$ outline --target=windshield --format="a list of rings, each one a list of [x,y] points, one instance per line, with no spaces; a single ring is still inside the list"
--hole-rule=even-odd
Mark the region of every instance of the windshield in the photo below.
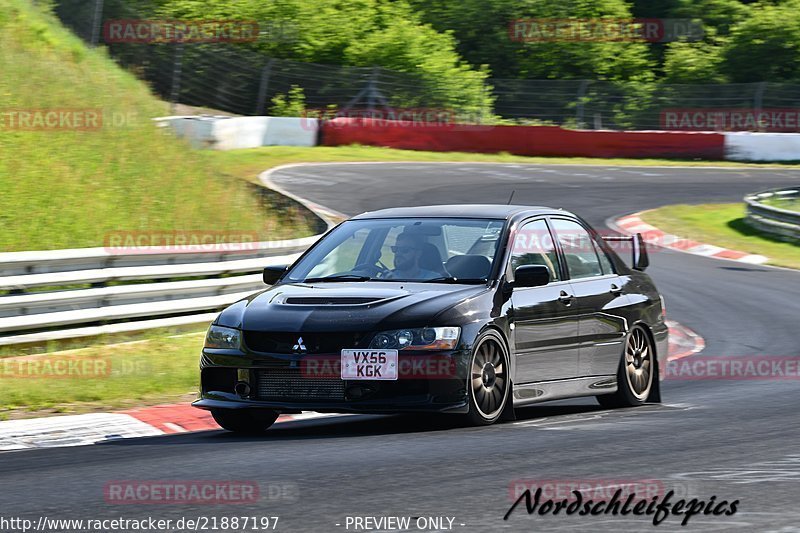
[[[284,281],[296,282],[343,281],[403,281],[467,283],[482,283],[488,280],[504,224],[503,220],[487,219],[432,218],[357,219],[345,222],[328,234],[284,277]]]

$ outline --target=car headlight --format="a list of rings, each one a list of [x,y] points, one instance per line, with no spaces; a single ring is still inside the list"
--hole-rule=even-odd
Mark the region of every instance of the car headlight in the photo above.
[[[215,325],[211,325],[208,330],[205,341],[204,346],[206,348],[235,349],[239,349],[241,342],[241,331],[236,329]]]
[[[432,327],[430,328],[404,329],[381,332],[374,336],[369,347],[373,349],[428,350],[451,350],[456,348],[460,334],[460,327]]]

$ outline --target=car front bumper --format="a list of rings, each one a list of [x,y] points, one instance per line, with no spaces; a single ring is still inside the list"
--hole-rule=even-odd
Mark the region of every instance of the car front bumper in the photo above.
[[[399,354],[400,368],[412,369],[407,372],[400,372],[397,380],[344,380],[328,366],[323,365],[322,374],[309,371],[321,367],[305,364],[309,361],[338,361],[338,354],[304,356],[277,354],[251,354],[228,350],[204,349],[201,361],[201,397],[191,405],[201,409],[268,409],[288,413],[304,411],[384,414],[408,412],[446,412],[463,413],[468,411],[467,381],[468,349],[447,352]],[[234,386],[243,382],[250,388],[247,394],[237,393]],[[275,388],[285,393],[285,397],[276,397]]]

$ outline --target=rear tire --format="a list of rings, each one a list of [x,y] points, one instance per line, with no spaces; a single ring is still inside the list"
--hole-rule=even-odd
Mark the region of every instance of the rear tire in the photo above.
[[[256,435],[264,433],[277,419],[279,415],[278,411],[266,410],[236,409],[213,409],[211,412],[212,416],[219,426],[226,430],[236,433],[243,434]]]
[[[500,419],[507,404],[511,387],[510,375],[508,363],[508,351],[502,338],[497,332],[490,330],[483,333],[476,339],[473,349],[468,370],[467,387],[469,399],[469,410],[466,416],[468,422],[472,425],[490,425]]]
[[[633,326],[625,342],[625,348],[621,357],[617,375],[617,391],[612,394],[596,396],[598,403],[605,408],[632,407],[643,405],[656,387],[654,379],[657,379],[654,349],[647,333],[641,326]]]

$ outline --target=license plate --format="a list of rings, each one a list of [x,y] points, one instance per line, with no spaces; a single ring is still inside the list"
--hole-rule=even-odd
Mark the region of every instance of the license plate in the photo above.
[[[398,350],[374,350],[352,349],[342,349],[341,354],[341,379],[346,380],[398,380]]]

